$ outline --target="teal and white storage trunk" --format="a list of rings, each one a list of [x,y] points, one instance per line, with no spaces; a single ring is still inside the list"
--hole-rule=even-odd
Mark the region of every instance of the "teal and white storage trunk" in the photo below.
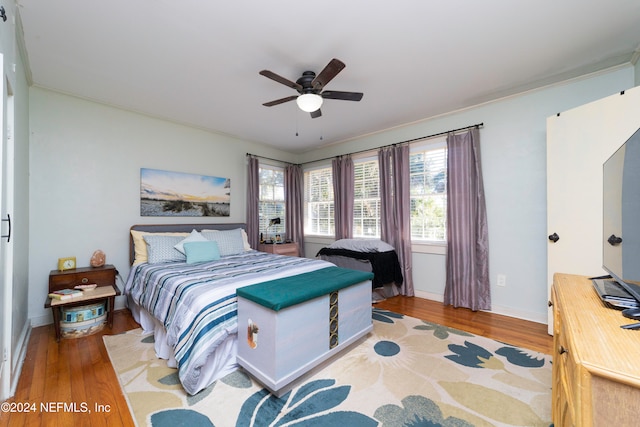
[[[334,267],[330,267],[288,278],[279,279],[238,289],[238,363],[278,397],[291,388],[294,381],[312,369],[360,339],[372,330],[371,283],[372,273]]]

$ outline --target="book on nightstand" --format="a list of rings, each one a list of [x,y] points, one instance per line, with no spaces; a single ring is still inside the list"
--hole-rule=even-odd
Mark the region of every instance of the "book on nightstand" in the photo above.
[[[84,293],[80,290],[72,289],[61,289],[63,290],[59,290],[51,292],[48,296],[53,299],[61,300],[65,300],[84,295],[82,294]]]

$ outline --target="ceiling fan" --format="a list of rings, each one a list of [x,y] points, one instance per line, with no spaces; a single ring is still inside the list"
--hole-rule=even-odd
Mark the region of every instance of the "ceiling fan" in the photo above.
[[[360,101],[364,93],[356,92],[332,91],[323,91],[324,87],[346,66],[342,61],[333,58],[318,75],[312,71],[306,71],[297,79],[295,83],[268,70],[261,70],[259,74],[285,85],[296,90],[299,94],[264,103],[263,105],[270,107],[294,100],[296,100],[298,107],[305,112],[309,112],[312,118],[316,118],[322,116],[320,108],[324,99],[330,99],[354,101]]]

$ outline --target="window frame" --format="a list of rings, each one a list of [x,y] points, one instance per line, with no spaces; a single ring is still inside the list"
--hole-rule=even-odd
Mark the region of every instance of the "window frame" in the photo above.
[[[284,167],[261,163],[259,165],[259,185],[258,204],[259,226],[259,233],[264,233],[266,239],[268,239],[270,235],[280,234],[284,236],[286,235],[286,220],[285,215],[286,211],[286,207],[284,175]],[[282,174],[282,199],[263,199],[263,170],[269,170]],[[273,215],[265,216],[263,214],[263,206],[267,203],[272,203],[275,205],[281,203],[281,209],[275,208]],[[280,217],[280,223],[269,227],[269,221],[276,217]],[[276,192],[275,190],[274,190],[274,197]]]
[[[375,191],[377,194],[376,205],[373,209],[378,214],[375,216],[376,222],[375,227],[377,231],[375,235],[360,235],[356,234],[357,226],[356,222],[358,219],[356,212],[357,207],[356,200],[363,200],[367,204],[366,200],[372,200],[376,198],[368,197],[356,199],[354,194],[353,207],[354,210],[353,215],[353,221],[352,225],[353,229],[353,238],[364,239],[381,239],[381,224],[380,220],[381,208],[380,183],[379,168],[379,162],[377,153],[368,152],[361,155],[353,157],[354,171],[354,192],[357,190],[355,189],[356,183],[356,168],[360,165],[375,162],[377,169],[377,175],[375,183],[377,187]]]
[[[304,178],[304,198],[303,202],[304,206],[304,237],[332,238],[335,239],[335,218],[334,214],[335,210],[333,187],[333,174],[331,164],[322,164],[306,169],[303,174]],[[327,193],[330,193],[330,200],[320,200],[316,202],[309,202],[310,190],[308,179],[311,173],[327,170],[331,178],[327,186]],[[330,213],[328,217],[327,217],[329,233],[325,234],[318,233],[317,229],[312,232],[308,232],[310,229],[310,221],[314,220],[309,216],[311,207],[310,207],[309,203],[313,203],[317,205],[324,204],[328,205],[327,209]],[[318,218],[318,220],[322,220],[322,218]]]
[[[447,216],[446,207],[447,209],[446,178],[448,173],[447,156],[447,149],[446,136],[443,136],[427,139],[423,141],[414,142],[410,147],[410,156],[422,152],[443,149],[445,150],[443,165],[445,172],[444,181],[445,179],[444,198],[444,215],[445,227],[443,240],[439,240],[424,238],[415,238],[412,231],[412,245],[414,252],[433,253],[445,254],[447,245],[446,235],[447,233]]]

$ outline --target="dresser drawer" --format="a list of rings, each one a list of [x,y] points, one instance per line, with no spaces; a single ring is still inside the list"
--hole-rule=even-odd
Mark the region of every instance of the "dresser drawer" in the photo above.
[[[115,285],[117,272],[114,266],[106,265],[102,267],[92,268],[80,268],[61,272],[56,270],[51,271],[49,278],[49,292],[64,289],[68,289],[83,284],[96,284],[99,286],[104,286]]]
[[[576,420],[576,404],[580,403],[578,386],[577,381],[579,381],[577,369],[577,363],[574,357],[572,349],[568,345],[566,332],[562,324],[559,331],[559,336],[556,342],[556,349],[557,355],[553,363],[558,365],[559,385],[560,387],[559,392],[563,395],[561,398],[566,404],[564,419]]]

